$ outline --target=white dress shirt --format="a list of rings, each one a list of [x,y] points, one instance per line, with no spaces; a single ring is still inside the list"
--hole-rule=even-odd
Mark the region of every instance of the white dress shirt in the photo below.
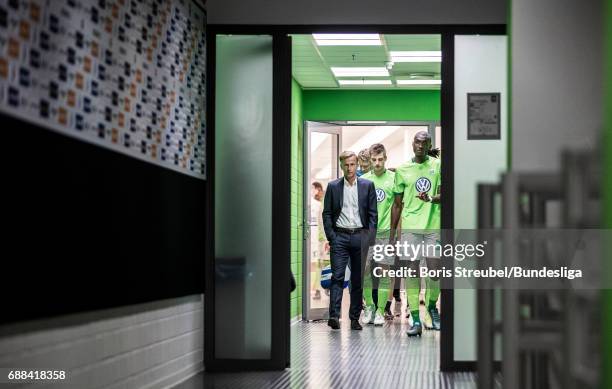
[[[357,182],[358,178],[355,179],[352,185],[346,179],[343,179],[344,184],[343,193],[343,200],[342,209],[336,224],[337,227],[342,228],[348,228],[353,229],[358,228],[362,228],[363,226],[361,222],[359,211],[358,198],[358,186]]]

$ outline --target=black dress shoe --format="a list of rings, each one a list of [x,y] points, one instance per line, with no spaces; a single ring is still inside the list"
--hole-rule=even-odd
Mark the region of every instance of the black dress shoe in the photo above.
[[[358,320],[351,320],[351,329],[354,330],[362,330],[363,328],[359,322]]]
[[[330,318],[328,321],[328,326],[329,326],[333,329],[340,329],[339,319],[337,318]]]

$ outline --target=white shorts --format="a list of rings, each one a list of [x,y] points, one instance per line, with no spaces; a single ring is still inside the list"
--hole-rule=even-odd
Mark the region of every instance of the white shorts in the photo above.
[[[400,263],[401,265],[401,261],[420,261],[426,258],[441,258],[441,244],[439,232],[418,233],[408,232],[402,232],[401,241],[400,240],[401,246],[398,251]]]

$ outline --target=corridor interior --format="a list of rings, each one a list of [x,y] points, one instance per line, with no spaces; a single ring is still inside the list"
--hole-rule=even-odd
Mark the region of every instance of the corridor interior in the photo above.
[[[467,389],[476,387],[476,374],[469,372],[448,373],[440,372],[439,359],[439,332],[426,331],[421,338],[409,338],[405,336],[409,320],[404,318],[400,320],[396,318],[382,327],[366,326],[363,331],[351,331],[346,324],[338,331],[330,331],[324,321],[310,323],[299,321],[291,325],[291,367],[283,371],[230,373],[200,373],[188,381],[176,387],[177,389],[220,388],[364,388],[378,387],[387,388],[400,388]],[[501,387],[500,377],[496,376],[495,389]]]

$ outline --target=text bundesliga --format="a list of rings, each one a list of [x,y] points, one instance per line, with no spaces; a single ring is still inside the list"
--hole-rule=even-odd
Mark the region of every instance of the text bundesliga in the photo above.
[[[419,267],[418,272],[418,276],[423,277],[454,278],[554,278],[563,278],[571,280],[582,277],[582,270],[578,269],[570,269],[566,267],[555,268],[527,269],[518,266],[495,269],[491,267],[485,269],[469,269],[462,267],[455,267],[454,270],[443,267],[439,269],[429,269],[426,267]],[[378,266],[373,269],[373,273],[375,277],[413,277],[417,276],[417,269],[413,269],[408,267],[402,267],[395,269],[385,269]]]

